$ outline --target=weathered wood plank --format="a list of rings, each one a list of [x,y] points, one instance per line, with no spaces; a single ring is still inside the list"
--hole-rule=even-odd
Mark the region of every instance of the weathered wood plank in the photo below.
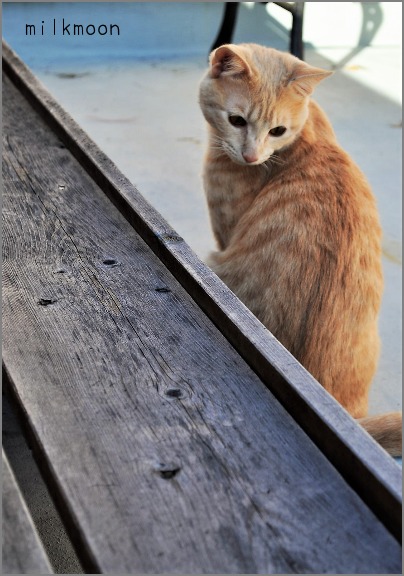
[[[53,572],[28,510],[19,489],[3,450],[2,459],[3,500],[2,505],[3,522],[2,539],[2,574],[52,574]]]
[[[111,204],[89,176],[32,111],[12,85],[5,80],[4,165],[4,361],[14,395],[24,410],[42,462],[81,556],[90,572],[149,573],[393,572],[401,569],[401,552],[398,544],[284,409],[128,223]]]
[[[401,526],[402,478],[400,469],[319,385],[262,325],[197,257],[156,211],[151,207],[132,185],[44,89],[10,49],[4,44],[4,68],[17,85],[91,176],[182,285],[258,375],[265,384],[335,466],[347,481],[361,496],[395,536],[401,541]]]

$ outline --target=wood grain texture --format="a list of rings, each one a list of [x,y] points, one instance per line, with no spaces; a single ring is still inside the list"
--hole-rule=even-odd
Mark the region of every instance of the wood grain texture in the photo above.
[[[402,523],[402,475],[399,467],[352,419],[336,402],[283,347],[207,267],[203,265],[188,246],[152,207],[145,200],[133,186],[55,101],[7,45],[3,45],[3,66],[20,90],[51,127],[94,180],[155,253],[247,362],[276,397],[321,450],[401,543]]]
[[[324,456],[157,257],[53,133],[42,122],[11,83],[5,79],[3,145],[4,213],[3,359],[14,396],[23,410],[40,458],[79,555],[91,573],[389,573],[401,570],[401,550],[398,543]],[[164,240],[167,245],[178,242],[174,234]]]
[[[2,491],[3,495],[2,508],[3,527],[2,534],[2,574],[52,574],[53,572],[26,505],[17,484],[3,450],[2,455]]]

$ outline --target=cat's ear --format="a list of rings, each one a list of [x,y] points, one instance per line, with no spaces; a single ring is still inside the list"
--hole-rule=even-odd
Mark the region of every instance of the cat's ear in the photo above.
[[[212,52],[210,56],[210,65],[211,63],[210,73],[212,78],[217,78],[220,76],[227,76],[245,74],[250,74],[250,69],[241,52],[235,45],[223,45]]]
[[[289,84],[299,95],[306,96],[312,94],[317,84],[329,76],[333,74],[333,72],[311,66],[303,62],[299,62],[292,74],[289,80]]]

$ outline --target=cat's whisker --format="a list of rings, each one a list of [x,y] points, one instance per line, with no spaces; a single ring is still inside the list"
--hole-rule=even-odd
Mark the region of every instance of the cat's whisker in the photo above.
[[[217,136],[211,134],[210,149],[216,151],[221,157],[221,155],[226,156],[226,152],[228,148],[227,143],[221,138]]]
[[[221,138],[215,135],[212,135],[211,137],[211,141],[212,143],[217,145],[221,145],[225,144],[225,141]]]
[[[282,166],[285,162],[284,160],[277,155],[276,154],[272,154],[268,160],[267,162]]]
[[[218,150],[222,151],[224,155],[228,155],[232,157],[236,156],[236,152],[233,146],[228,142],[224,139],[217,135],[211,134],[210,139],[210,145],[212,149]]]
[[[269,158],[263,163],[261,165],[266,172],[269,173],[270,173],[273,167],[273,166],[277,166],[281,164],[275,159],[272,156]]]
[[[260,163],[260,167],[262,167],[265,171],[265,172],[269,173],[270,171],[270,167],[267,162],[268,161],[266,161],[261,164]]]

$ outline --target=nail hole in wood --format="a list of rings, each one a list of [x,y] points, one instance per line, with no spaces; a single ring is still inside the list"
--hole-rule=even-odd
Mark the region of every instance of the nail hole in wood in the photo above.
[[[172,291],[169,288],[165,287],[158,287],[154,289],[156,290],[155,291],[162,293],[168,293]]]
[[[178,468],[166,469],[160,470],[159,473],[162,479],[171,479],[175,477],[178,473],[180,470],[179,466]]]
[[[166,396],[174,398],[181,398],[183,395],[183,393],[181,389],[173,388],[166,390],[166,393],[165,391]]]
[[[52,298],[39,298],[38,302],[38,305],[45,306],[51,305],[57,302],[57,300]]]
[[[103,264],[107,265],[108,266],[118,266],[119,264],[117,260],[110,258],[106,258],[108,259],[103,260]]]

